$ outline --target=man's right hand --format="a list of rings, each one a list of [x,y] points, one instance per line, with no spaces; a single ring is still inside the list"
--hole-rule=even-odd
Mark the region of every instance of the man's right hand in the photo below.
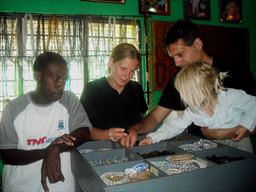
[[[147,133],[153,131],[154,128],[161,122],[170,114],[172,110],[159,105],[155,108],[154,108],[152,112],[145,117],[138,123],[129,128],[129,135],[121,140],[120,143],[126,147],[128,147],[129,148],[134,146],[136,142],[138,133]]]
[[[128,148],[133,147],[135,145],[137,138],[137,132],[135,130],[131,129],[129,129],[129,134],[125,137],[120,140],[120,143],[124,146]]]

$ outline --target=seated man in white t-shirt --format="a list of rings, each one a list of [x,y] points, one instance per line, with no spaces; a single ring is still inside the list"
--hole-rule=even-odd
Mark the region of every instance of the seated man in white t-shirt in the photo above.
[[[75,148],[90,138],[89,128],[92,126],[86,114],[77,97],[72,93],[64,90],[66,81],[68,77],[67,63],[59,54],[51,52],[46,52],[39,55],[36,59],[33,67],[35,80],[37,81],[37,86],[35,90],[24,95],[18,97],[8,103],[3,112],[0,127],[0,155],[5,165],[3,172],[3,191],[69,191],[75,191],[75,184],[73,175],[71,169],[70,154],[68,151]],[[57,139],[61,139],[66,138],[73,141],[72,146],[65,143],[61,143],[51,142]]]

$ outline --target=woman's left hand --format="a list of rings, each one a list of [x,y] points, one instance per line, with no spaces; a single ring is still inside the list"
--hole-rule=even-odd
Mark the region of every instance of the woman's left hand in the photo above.
[[[243,138],[249,135],[250,133],[245,127],[241,126],[237,126],[237,128],[234,134],[231,138],[233,141],[239,141]]]

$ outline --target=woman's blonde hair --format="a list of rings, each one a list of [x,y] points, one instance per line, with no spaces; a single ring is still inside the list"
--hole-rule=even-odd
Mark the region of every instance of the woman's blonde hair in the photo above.
[[[126,58],[136,59],[140,65],[140,63],[141,57],[139,52],[135,46],[131,44],[127,43],[120,43],[114,48],[110,56],[111,59],[112,57],[113,63],[114,63],[122,60]],[[110,72],[110,69],[107,70]]]
[[[118,45],[113,49],[113,50],[110,56],[113,60],[113,62],[116,62],[122,60],[126,58],[133,58],[139,61],[140,61],[140,54],[136,47],[134,45],[127,43],[122,43]]]
[[[223,84],[223,80],[227,73],[217,73],[215,69],[210,65],[203,62],[195,62],[197,63],[190,64],[186,67],[181,70],[177,75],[175,81],[175,86],[179,93],[185,105],[189,107],[193,110],[202,105],[200,104],[205,104],[209,105],[209,109],[213,111],[214,106],[213,98],[216,97],[219,91],[224,89]]]

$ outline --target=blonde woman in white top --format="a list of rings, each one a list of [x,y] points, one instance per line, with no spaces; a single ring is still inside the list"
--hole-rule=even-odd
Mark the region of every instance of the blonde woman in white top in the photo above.
[[[202,127],[207,127],[210,129],[227,129],[235,127],[239,127],[237,131],[245,132],[248,130],[253,133],[256,123],[256,97],[247,94],[241,90],[222,87],[222,81],[226,74],[222,73],[218,74],[212,66],[204,63],[199,62],[187,66],[178,73],[175,82],[175,86],[187,108],[184,112],[180,114],[174,119],[168,118],[156,132],[149,133],[145,139],[140,142],[140,145],[143,145],[155,143],[171,138],[181,133],[192,123]],[[232,141],[232,135],[228,138],[223,138],[220,142],[245,151],[252,152],[252,146],[249,137],[246,137],[238,142]]]

